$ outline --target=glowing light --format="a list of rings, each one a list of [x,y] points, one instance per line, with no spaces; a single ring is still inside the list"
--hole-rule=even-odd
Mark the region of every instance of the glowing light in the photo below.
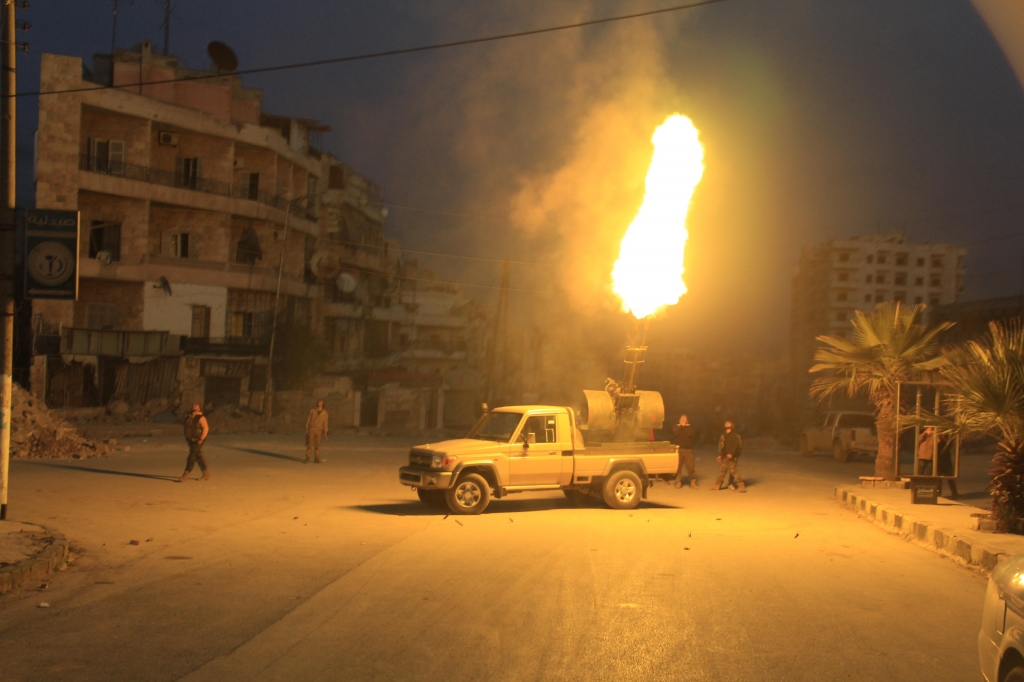
[[[688,117],[673,113],[653,133],[654,154],[646,177],[643,203],[621,242],[619,257],[612,272],[613,290],[622,300],[623,309],[639,319],[652,315],[665,306],[674,305],[687,290],[683,280],[683,257],[687,237],[686,220],[692,196],[703,174],[703,148],[698,138],[698,131]]]

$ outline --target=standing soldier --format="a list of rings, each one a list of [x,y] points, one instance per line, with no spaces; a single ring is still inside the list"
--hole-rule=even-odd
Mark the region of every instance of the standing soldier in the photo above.
[[[742,437],[734,431],[734,425],[730,420],[724,423],[725,430],[719,441],[719,455],[716,459],[722,463],[718,476],[712,487],[712,490],[719,490],[727,472],[737,485],[737,492],[746,493],[745,484],[740,476],[738,469],[738,460],[742,452]]]
[[[698,485],[695,473],[694,444],[695,428],[688,422],[688,416],[683,413],[674,428],[674,443],[679,447],[679,458],[680,462],[679,469],[675,478],[675,488],[683,488],[683,467],[688,472],[690,488],[697,489]]]
[[[307,419],[306,428],[306,448],[305,463],[310,463],[311,453],[314,457],[314,463],[320,463],[327,460],[320,458],[322,438],[326,438],[328,434],[328,413],[324,408],[324,401],[321,399],[317,401],[316,408],[311,410]]]
[[[185,421],[184,428],[185,437],[189,445],[189,452],[185,470],[179,480],[183,482],[187,480],[195,464],[199,465],[202,475],[199,480],[209,480],[210,476],[201,449],[209,433],[208,421],[201,411],[201,406],[197,403],[192,406],[192,411]]]

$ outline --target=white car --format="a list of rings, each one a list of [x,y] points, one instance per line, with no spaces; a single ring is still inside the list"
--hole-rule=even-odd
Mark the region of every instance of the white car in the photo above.
[[[987,588],[981,627],[978,638],[979,656],[982,674],[988,682],[1024,682],[1024,555],[1016,555],[999,563],[992,573]]]
[[[831,451],[837,462],[847,462],[852,454],[863,454],[873,457],[877,456],[878,444],[875,417],[871,412],[835,411],[821,416],[812,424],[804,428],[800,437],[800,451],[807,456],[811,456],[817,451]]]

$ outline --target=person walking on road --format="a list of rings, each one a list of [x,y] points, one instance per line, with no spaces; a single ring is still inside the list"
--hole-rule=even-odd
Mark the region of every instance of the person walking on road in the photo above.
[[[193,468],[197,462],[202,473],[200,480],[209,480],[210,477],[206,462],[201,452],[202,446],[209,433],[209,424],[198,403],[192,406],[192,410],[184,423],[184,431],[186,439],[189,444],[189,453],[184,472],[179,480],[183,482],[187,480]]]
[[[711,490],[719,490],[727,473],[729,474],[737,486],[737,492],[746,493],[746,488],[738,470],[738,460],[742,452],[742,438],[734,429],[734,425],[730,420],[724,423],[725,430],[719,440],[719,455],[717,459],[721,464],[718,476]]]
[[[321,458],[321,441],[328,436],[328,413],[324,407],[323,399],[317,401],[316,407],[310,411],[306,424],[306,444],[305,463],[309,463],[312,454],[314,463],[320,463],[327,460]]]
[[[698,489],[698,484],[695,472],[694,447],[695,428],[689,423],[687,415],[682,414],[674,428],[674,437],[673,442],[679,447],[679,469],[675,478],[675,488],[683,488],[683,475],[684,467],[688,474],[690,488]]]

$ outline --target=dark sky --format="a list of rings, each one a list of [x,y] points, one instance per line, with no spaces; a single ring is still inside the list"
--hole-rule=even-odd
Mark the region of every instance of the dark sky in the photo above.
[[[733,0],[715,6],[598,27],[361,63],[245,77],[247,86],[264,88],[265,111],[323,120],[334,128],[324,139],[327,149],[384,187],[389,202],[444,212],[392,207],[386,228],[408,248],[542,263],[512,266],[512,287],[546,293],[517,293],[520,306],[539,308],[561,300],[584,314],[617,306],[605,287],[620,238],[640,203],[653,128],[676,110],[694,120],[705,146],[707,170],[692,207],[686,264],[689,295],[659,323],[678,346],[784,349],[787,343],[789,283],[801,247],[836,236],[901,228],[914,240],[969,244],[965,299],[1019,293],[1024,239],[1024,97],[1004,57],[967,0]],[[546,2],[533,0],[377,2],[234,0],[178,0],[171,32],[171,49],[190,67],[208,68],[205,45],[219,39],[234,46],[243,69],[506,32],[677,4],[677,0]],[[32,23],[29,53],[20,56],[19,89],[36,89],[41,51],[89,57],[110,50],[112,0],[37,0],[19,16]],[[162,1],[121,2],[117,46],[130,47],[146,36],[161,45]],[[498,262],[420,258],[442,276],[493,286],[500,278]],[[26,97],[19,106],[23,189],[28,187],[36,102]],[[466,288],[466,292],[492,303],[494,291]]]

